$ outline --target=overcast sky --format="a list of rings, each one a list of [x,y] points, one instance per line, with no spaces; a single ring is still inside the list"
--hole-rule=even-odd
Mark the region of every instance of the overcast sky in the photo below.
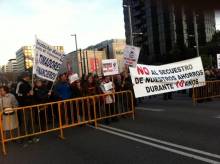
[[[75,50],[74,38],[69,35],[77,33],[78,41],[78,47],[83,48],[107,39],[118,38],[125,38],[122,3],[122,0],[0,0],[0,18],[1,22],[0,31],[0,42],[1,48],[0,55],[1,57],[0,64],[6,64],[8,59],[15,58],[15,52],[23,45],[34,45],[34,36],[36,35],[41,39],[52,45],[63,45],[66,53]],[[217,25],[220,30],[220,12]]]

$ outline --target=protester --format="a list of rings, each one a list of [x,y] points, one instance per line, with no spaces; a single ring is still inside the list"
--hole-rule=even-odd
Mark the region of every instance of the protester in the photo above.
[[[69,75],[69,80],[72,92],[72,98],[76,98],[83,97],[83,94],[82,91],[83,93],[80,81],[80,77],[79,79],[78,74],[74,74],[70,76]]]
[[[41,104],[48,103],[49,101],[49,96],[50,98],[51,93],[45,85],[44,85],[42,80],[38,79],[35,81],[34,90],[34,103],[37,104]],[[36,110],[35,116],[35,120],[37,124],[40,121],[41,126],[41,130],[46,130],[46,120],[50,118],[51,116],[51,112],[48,111],[48,106],[41,106],[40,108]],[[49,118],[44,118],[46,117],[45,115],[45,111],[47,113],[47,117]],[[39,118],[38,116],[39,114]],[[40,116],[40,120],[39,119]]]
[[[14,95],[10,93],[9,92],[9,88],[6,86],[1,86],[0,89],[0,112],[3,112],[3,130],[7,131],[17,129],[18,127],[18,121],[16,116],[16,112],[18,111],[15,111],[12,109],[18,106],[18,103]]]
[[[54,91],[55,97],[59,100],[64,100],[71,99],[72,97],[72,91],[70,85],[68,81],[67,74],[65,73],[61,74],[60,74],[58,78],[58,82],[56,83],[54,87]],[[68,103],[63,103],[61,107],[62,123],[65,124],[69,124],[71,121],[71,115],[70,104]]]
[[[33,104],[33,91],[31,86],[29,83],[30,79],[30,75],[28,72],[24,72],[21,74],[21,78],[18,83],[16,89],[16,96],[20,107],[24,107],[29,106]],[[31,110],[24,110],[24,113],[22,110],[18,110],[19,124],[19,125],[23,131],[21,132],[25,134],[32,133],[32,118],[34,118],[34,116],[32,117],[33,114]],[[39,142],[39,139],[35,137],[30,137],[28,138],[27,139],[27,143],[24,144],[24,147],[28,146],[28,142],[29,143],[35,142],[33,143]],[[25,127],[26,125],[26,129]]]
[[[96,95],[98,90],[97,89],[94,79],[93,75],[92,74],[88,74],[87,78],[86,79],[86,83],[85,81],[83,88],[84,88],[84,92],[83,90],[85,96],[89,96]]]
[[[115,78],[114,83],[115,87],[115,91],[118,92],[122,91],[123,89],[122,82],[122,78],[120,74],[116,75]]]
[[[109,94],[110,95],[105,95],[104,98],[104,111],[105,109],[106,116],[110,116],[110,114],[114,114],[114,105],[115,99],[113,95],[110,94],[112,94],[114,90],[114,86],[112,82],[111,83],[110,78],[109,76],[105,76],[104,78],[103,76],[103,80],[100,87],[103,93],[105,94]],[[105,124],[110,124],[110,118],[106,118],[105,120]]]
[[[24,72],[21,74],[21,78],[18,83],[16,89],[16,96],[19,103],[19,106],[23,107],[25,106],[32,105],[33,101],[32,102],[33,98],[32,100],[33,93],[31,85],[29,84],[30,78],[30,74],[28,72]]]
[[[54,91],[55,97],[57,97],[58,100],[63,100],[70,99],[72,97],[72,93],[70,85],[68,82],[67,76],[66,73],[62,73],[64,74],[60,74],[58,78],[58,82],[56,83],[54,87]]]
[[[131,78],[130,73],[127,72],[129,71],[124,71],[123,73],[123,77],[122,86],[123,90],[127,90],[131,91],[133,95],[133,98],[134,106],[138,105],[137,104],[137,103],[134,93],[133,84]],[[125,102],[124,106],[125,105],[127,104],[126,100],[127,102],[127,98],[125,97],[126,102],[125,100],[124,104]],[[129,100],[129,104],[131,101],[132,100]]]
[[[72,92],[72,98],[76,98],[83,97],[83,92],[78,74],[74,74],[69,76],[69,80]],[[81,120],[83,116],[82,107],[82,101],[80,100],[76,101],[73,101],[72,106],[73,104],[73,109],[72,113],[73,113],[74,120],[77,121]]]

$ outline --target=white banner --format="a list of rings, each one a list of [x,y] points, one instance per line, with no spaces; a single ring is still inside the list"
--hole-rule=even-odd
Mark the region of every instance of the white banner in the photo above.
[[[34,63],[33,68],[33,73],[37,76],[43,79],[54,82],[55,81],[62,63],[65,56],[64,54],[58,51],[51,46],[44,42],[38,39],[36,39]]]
[[[140,50],[140,48],[138,47],[126,45],[126,46],[124,50],[124,64],[125,64],[132,67],[136,67],[139,56]]]
[[[119,70],[118,66],[117,59],[108,59],[106,60],[102,60],[102,68],[104,76],[107,76],[119,74]]]
[[[217,54],[217,68],[220,69],[220,54]]]
[[[138,64],[135,68],[129,67],[132,80],[134,90],[136,98],[141,97],[159,94],[170,92],[187,89],[195,87],[197,87],[205,85],[205,76],[203,67],[202,62],[200,57],[196,57],[198,58],[195,58],[178,62],[159,66],[142,65]]]

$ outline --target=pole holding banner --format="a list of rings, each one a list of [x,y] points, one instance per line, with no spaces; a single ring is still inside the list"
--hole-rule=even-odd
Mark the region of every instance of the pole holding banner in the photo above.
[[[37,65],[36,61],[38,58],[36,54],[36,47],[37,35],[35,35],[35,45],[33,47],[33,61],[32,72],[31,83],[32,91],[33,93],[34,85],[34,78],[36,67],[36,63]]]

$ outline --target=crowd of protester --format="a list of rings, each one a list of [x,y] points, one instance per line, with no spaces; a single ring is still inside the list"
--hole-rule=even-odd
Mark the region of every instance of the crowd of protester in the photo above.
[[[205,68],[205,73],[206,81],[220,80],[220,69],[219,69],[212,67],[209,67]]]
[[[24,116],[25,118],[27,132],[31,127],[31,121],[30,114],[31,116],[30,110],[25,111],[25,117],[23,112],[20,110],[16,113],[11,110],[16,107],[23,107],[27,106],[59,101],[77,98],[96,95],[105,94],[122,91],[129,90],[133,91],[133,87],[131,79],[129,73],[125,72],[114,76],[113,77],[107,76],[100,77],[91,73],[87,75],[80,78],[77,74],[73,74],[63,73],[57,76],[57,81],[54,83],[40,79],[36,79],[32,82],[31,75],[27,72],[23,72],[20,77],[16,85],[12,85],[11,87],[5,86],[0,86],[0,112],[4,111],[3,112],[3,127],[5,131],[10,130],[16,128],[12,126],[8,127],[6,117],[10,116],[10,120],[11,124],[16,125],[16,119],[18,115],[18,123],[20,128],[25,126],[21,124],[24,122]],[[105,104],[112,108],[112,105],[115,101],[111,95],[105,96],[104,100]],[[103,85],[110,82],[112,83],[112,89],[108,90],[104,89]],[[26,142],[38,142],[40,138],[28,138]],[[40,111],[39,114],[41,118],[45,118],[43,115],[46,113]],[[110,119],[106,119],[106,124],[110,123]],[[8,109],[8,113],[4,114]],[[41,126],[44,128],[45,124]],[[70,113],[67,114],[70,115]]]
[[[31,76],[28,72],[23,72],[20,77],[17,83],[10,86],[0,86],[0,112],[6,113],[8,115],[3,115],[3,124],[4,130],[9,130],[14,128],[16,118],[15,113],[13,113],[11,109],[17,107],[22,107],[39,104],[44,104],[44,103],[60,101],[77,98],[102,94],[105,94],[129,90],[134,94],[132,81],[129,72],[124,71],[123,73],[116,75],[112,77],[106,76],[101,77],[95,74],[90,73],[90,74],[79,77],[78,74],[71,74],[65,73],[59,74],[55,83],[39,79],[32,81]],[[207,81],[216,80],[220,80],[220,70],[212,68],[205,68],[205,76]],[[30,115],[27,110],[24,116],[22,112],[17,112],[19,126],[22,127],[22,117],[25,117],[28,124],[31,124]],[[113,108],[112,104],[116,101],[110,96],[106,96],[104,101],[106,106]],[[172,99],[172,93],[166,93],[162,95],[164,100]],[[112,82],[113,88],[109,90],[105,90],[104,84]],[[134,97],[134,106],[137,102],[141,102],[143,100],[141,98],[136,100]],[[12,125],[9,126],[7,123],[7,119],[11,119]],[[36,138],[31,138],[32,142],[37,142],[40,140]],[[44,117],[44,112],[39,112],[40,116]],[[121,97],[117,97],[117,101],[121,101]],[[109,124],[109,119],[106,119],[106,124]],[[124,104],[117,103],[119,106]],[[27,128],[31,127],[27,124]],[[78,115],[75,112],[74,115]],[[148,97],[151,98],[152,96]],[[10,118],[6,117],[9,116]],[[70,115],[70,113],[67,114]]]

